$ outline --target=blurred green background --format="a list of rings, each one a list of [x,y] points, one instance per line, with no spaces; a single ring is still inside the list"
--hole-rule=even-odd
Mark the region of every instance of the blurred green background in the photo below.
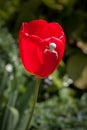
[[[38,100],[32,121],[30,130],[87,130],[87,0],[0,0],[0,130],[24,130],[27,122],[33,101],[33,97],[35,82],[34,76],[28,74],[25,70],[20,60],[18,46],[18,37],[19,29],[23,21],[30,21],[33,19],[44,19],[50,22],[55,21],[61,24],[64,29],[66,36],[67,40],[65,53],[63,59],[58,68],[52,75],[47,78],[42,80],[41,82]]]

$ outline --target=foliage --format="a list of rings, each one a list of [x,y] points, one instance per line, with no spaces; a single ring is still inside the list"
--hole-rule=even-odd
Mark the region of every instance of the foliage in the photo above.
[[[54,130],[52,129],[57,130],[86,130],[87,128],[87,123],[86,125],[87,119],[87,115],[86,117],[87,112],[87,108],[86,110],[87,104],[86,106],[87,102],[87,94],[85,94],[79,99],[81,100],[73,100],[72,97],[69,101],[69,94],[66,98],[62,98],[54,97],[51,99],[45,102],[40,104],[40,106],[38,103],[35,111],[35,114],[33,118],[32,125],[31,129],[34,130]],[[67,91],[67,87],[66,89],[65,87],[66,90],[62,90],[65,91]]]
[[[35,82],[35,78],[26,72],[23,67],[20,60],[18,48],[18,33],[20,25],[24,21],[29,21],[33,19],[45,19],[49,21],[55,21],[60,23],[63,27],[65,31],[67,41],[65,54],[63,60],[58,68],[52,75],[47,78],[42,80],[39,94],[38,101],[32,122],[31,126],[31,130],[54,130],[87,130],[87,116],[86,118],[87,111],[86,109],[87,105],[87,96],[86,92],[87,86],[87,82],[86,78],[87,72],[87,28],[86,24],[87,22],[87,13],[86,9],[87,1],[85,0],[82,1],[80,0],[24,0],[26,1],[20,0],[0,0],[0,130],[24,130],[29,116],[30,109],[32,105],[33,99],[33,95]]]

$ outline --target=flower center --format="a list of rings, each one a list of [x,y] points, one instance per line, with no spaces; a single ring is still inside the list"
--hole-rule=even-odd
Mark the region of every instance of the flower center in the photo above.
[[[53,43],[50,43],[48,48],[46,48],[44,52],[47,53],[47,52],[51,52],[55,54],[58,59],[58,54],[56,50],[55,51],[56,47],[56,44],[52,42]]]

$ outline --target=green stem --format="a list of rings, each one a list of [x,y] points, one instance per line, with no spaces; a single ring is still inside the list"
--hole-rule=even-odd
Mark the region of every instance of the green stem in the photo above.
[[[38,93],[40,84],[40,79],[38,77],[36,80],[35,92],[34,95],[34,100],[32,108],[28,122],[26,127],[25,130],[28,130],[30,126],[30,124],[33,114],[36,102],[37,102]]]

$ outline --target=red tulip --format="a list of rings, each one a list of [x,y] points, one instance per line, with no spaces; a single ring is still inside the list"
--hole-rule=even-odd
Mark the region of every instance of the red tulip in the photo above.
[[[19,35],[20,49],[20,55],[24,66],[28,72],[32,73],[32,74],[41,78],[44,78],[51,74],[56,68],[59,64],[62,59],[64,53],[65,45],[65,35],[62,28],[59,24],[55,22],[49,23],[47,21],[43,20],[33,20],[30,22],[24,22],[21,27]]]

